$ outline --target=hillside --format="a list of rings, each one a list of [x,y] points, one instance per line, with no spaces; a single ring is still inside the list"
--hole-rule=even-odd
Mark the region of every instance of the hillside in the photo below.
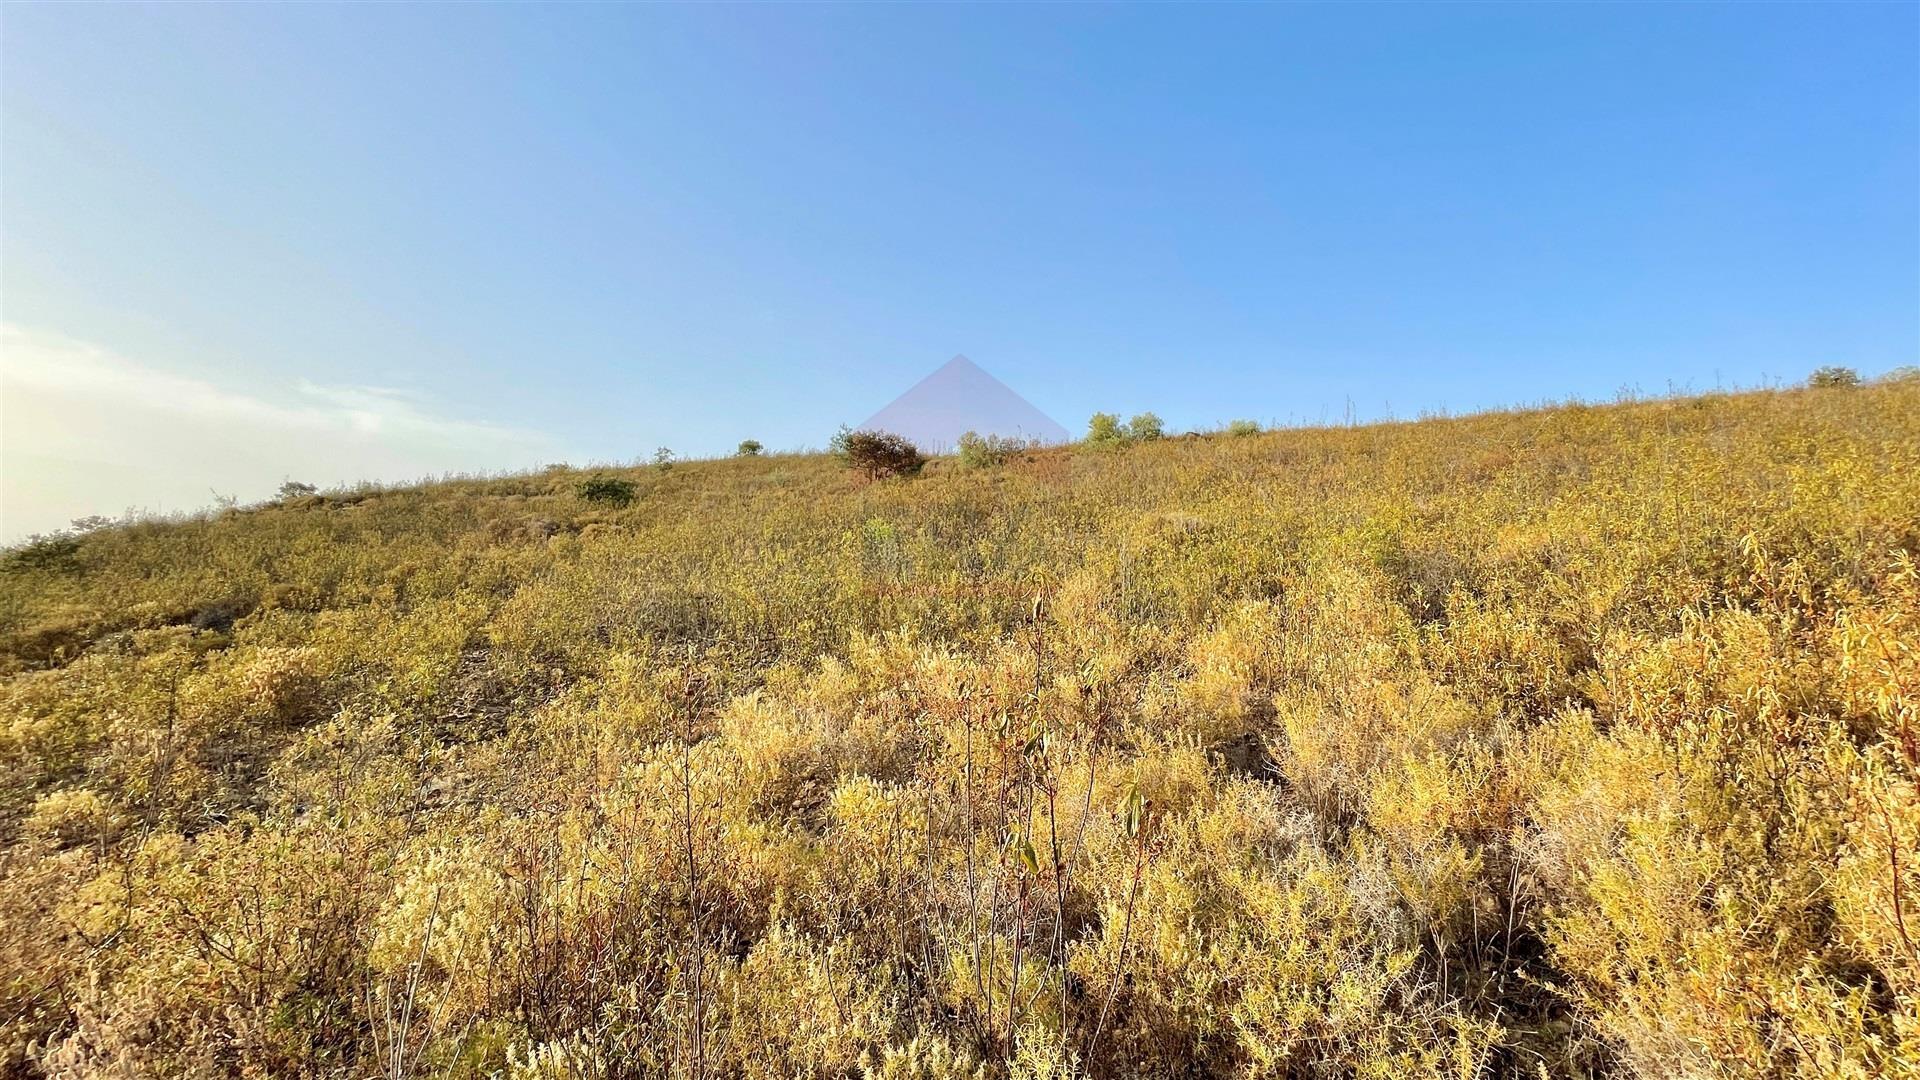
[[[198,521],[113,528],[9,553],[0,583],[0,1076],[1047,1076],[1913,1076],[1920,1062],[1920,379],[1850,389],[1792,390],[1038,451],[989,469],[940,460],[920,476],[865,484],[824,456],[740,458],[617,471],[636,488],[627,507],[585,502],[574,471],[305,498]]]

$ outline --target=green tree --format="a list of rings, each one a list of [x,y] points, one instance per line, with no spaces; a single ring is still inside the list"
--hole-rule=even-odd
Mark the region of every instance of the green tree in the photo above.
[[[1096,412],[1089,420],[1086,442],[1095,445],[1110,445],[1122,443],[1127,440],[1127,433],[1122,427],[1117,415],[1100,412]]]
[[[1127,426],[1127,434],[1129,441],[1140,442],[1160,439],[1163,435],[1163,422],[1155,413],[1145,412],[1132,417]]]
[[[895,433],[876,431],[851,431],[844,428],[834,438],[832,445],[836,456],[851,469],[872,479],[880,479],[917,474],[925,464],[925,457],[912,442]]]

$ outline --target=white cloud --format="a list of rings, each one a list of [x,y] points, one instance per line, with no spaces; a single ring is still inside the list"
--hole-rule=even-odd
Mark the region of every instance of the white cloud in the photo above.
[[[438,416],[412,394],[386,388],[295,383],[282,400],[273,400],[147,366],[65,336],[0,323],[0,543],[65,526],[72,517],[133,511],[167,513],[207,507],[217,492],[248,502],[268,497],[288,477],[326,487],[363,481],[405,481],[444,473],[533,468],[562,456],[554,439],[540,432]]]

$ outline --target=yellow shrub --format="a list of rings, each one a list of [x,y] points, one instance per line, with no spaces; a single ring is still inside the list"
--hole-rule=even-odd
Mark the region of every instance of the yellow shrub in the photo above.
[[[933,467],[910,483],[854,484],[825,456],[789,455],[607,471],[636,489],[625,509],[582,505],[574,472],[448,480],[189,520],[95,530],[74,541],[72,571],[0,574],[0,1074],[15,1076],[861,1076],[871,1080],[1105,1077],[1920,1077],[1920,382],[1905,379],[1836,394],[1763,392],[1142,443],[1121,454],[1048,448],[986,471]]]

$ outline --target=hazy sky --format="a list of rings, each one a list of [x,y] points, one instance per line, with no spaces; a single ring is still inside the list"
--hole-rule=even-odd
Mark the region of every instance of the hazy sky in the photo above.
[[[655,447],[714,454],[749,436],[776,448],[820,444],[962,351],[1075,431],[1092,411],[1156,410],[1174,431],[1244,417],[1285,422],[1394,413],[1798,378],[1821,363],[1884,371],[1920,354],[1920,5],[877,6],[9,5],[0,11],[0,539],[60,525],[76,514],[204,506],[213,492],[260,499],[287,477],[322,483],[649,456]]]

